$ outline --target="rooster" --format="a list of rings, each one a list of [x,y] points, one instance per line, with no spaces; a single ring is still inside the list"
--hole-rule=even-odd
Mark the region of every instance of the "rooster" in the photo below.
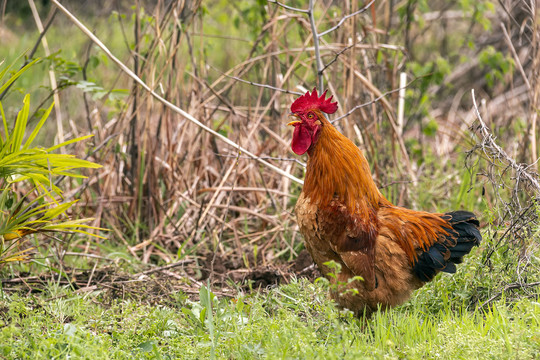
[[[296,118],[287,125],[293,126],[292,151],[299,155],[308,154],[308,159],[304,185],[295,208],[299,228],[304,238],[306,247],[320,270],[330,281],[331,295],[341,307],[348,308],[358,316],[369,315],[380,307],[384,309],[401,304],[409,298],[412,292],[431,280],[440,272],[454,273],[463,256],[482,241],[478,221],[473,213],[460,211],[438,214],[411,210],[394,205],[381,194],[372,178],[367,160],[355,144],[338,131],[324,116],[337,111],[337,102],[332,102],[332,97],[326,99],[326,91],[319,97],[315,89],[295,100],[291,107],[291,115]]]

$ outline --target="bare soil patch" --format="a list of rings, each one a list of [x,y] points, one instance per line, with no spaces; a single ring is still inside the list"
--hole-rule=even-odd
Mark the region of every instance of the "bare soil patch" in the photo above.
[[[17,277],[0,279],[4,291],[28,295],[42,292],[53,284],[70,287],[77,293],[99,292],[101,302],[109,305],[112,301],[130,299],[150,304],[165,304],[177,307],[179,299],[187,297],[193,300],[198,299],[200,286],[210,283],[213,292],[219,296],[233,297],[240,291],[245,292],[258,291],[289,282],[292,277],[314,279],[321,276],[309,254],[303,250],[295,261],[279,264],[246,266],[237,260],[224,258],[219,254],[208,254],[197,261],[190,259],[158,267],[153,267],[137,273],[131,273],[117,265],[110,265],[99,268],[85,269],[64,268],[64,275],[46,271],[38,276],[20,272]]]

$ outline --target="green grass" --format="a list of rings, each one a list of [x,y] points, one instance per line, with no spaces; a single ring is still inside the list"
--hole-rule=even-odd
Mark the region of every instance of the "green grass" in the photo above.
[[[262,293],[246,294],[233,299],[215,297],[204,289],[201,293],[201,301],[192,302],[179,292],[177,307],[149,306],[128,300],[116,300],[105,306],[100,299],[100,294],[79,295],[51,283],[47,291],[37,296],[24,296],[1,293],[0,308],[0,357],[27,359],[68,358],[72,359],[141,358],[200,358],[251,359],[255,358],[334,359],[422,359],[426,358],[455,359],[533,359],[540,353],[540,303],[525,299],[511,304],[501,300],[482,310],[468,311],[464,304],[447,303],[439,309],[426,305],[425,298],[435,301],[438,294],[428,290],[434,285],[428,285],[406,305],[390,311],[376,313],[371,320],[364,321],[353,318],[350,313],[338,310],[328,299],[326,285],[299,280]],[[451,283],[449,275],[433,284],[446,280]]]
[[[105,288],[100,292],[77,294],[68,286],[59,286],[54,280],[42,291],[34,294],[16,293],[8,289],[0,290],[0,358],[13,359],[109,359],[343,359],[535,359],[540,352],[540,306],[538,288],[529,288],[526,298],[524,292],[507,292],[498,300],[482,308],[477,305],[494,295],[502,285],[509,283],[511,278],[501,277],[501,270],[514,260],[495,256],[495,266],[489,269],[482,266],[482,248],[474,250],[454,275],[442,274],[414,293],[410,301],[392,310],[379,312],[367,320],[354,318],[350,312],[337,309],[328,296],[328,284],[324,281],[309,282],[303,278],[262,292],[240,293],[234,299],[215,295],[202,287],[197,301],[191,301],[187,295],[179,291],[163,301],[163,305],[151,305],[119,292],[116,299]],[[73,257],[68,266],[80,268],[93,268],[87,258]],[[142,269],[126,257],[119,271],[136,273]],[[22,270],[33,274],[44,270],[35,264],[20,264]],[[536,266],[539,257],[533,255],[531,266]],[[141,282],[137,290],[147,291]],[[538,282],[538,275],[527,282]]]

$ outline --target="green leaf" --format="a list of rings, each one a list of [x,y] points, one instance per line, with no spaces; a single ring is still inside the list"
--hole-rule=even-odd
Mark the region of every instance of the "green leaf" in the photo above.
[[[1,93],[6,89],[22,75],[29,68],[38,61],[41,59],[37,58],[31,62],[26,65],[18,71],[13,75],[12,75],[10,79],[0,87],[0,93]],[[2,78],[6,71],[7,71],[14,65],[10,65],[6,70],[1,73],[0,74],[0,79]],[[19,58],[14,61],[17,61],[20,57]]]
[[[6,142],[8,138],[8,133],[9,133],[6,119],[4,110],[1,101],[0,103],[0,115],[2,118],[4,129],[4,133],[6,137]],[[2,139],[2,144],[0,144],[0,146],[4,147],[4,140],[0,133],[0,139]]]
[[[66,212],[73,204],[77,202],[77,200],[76,200],[74,201],[73,201],[61,204],[53,208],[47,210],[43,217],[44,220],[49,220],[58,217]]]
[[[426,125],[423,129],[423,133],[428,136],[435,136],[437,132],[438,128],[438,124],[436,120],[432,119],[426,124]]]
[[[74,143],[87,139],[93,137],[93,135],[88,135],[72,139],[64,142],[60,144],[53,146],[47,149],[48,152],[51,152],[57,149],[68,145]]]
[[[26,128],[27,123],[30,109],[30,96],[28,93],[24,98],[23,103],[23,107],[18,113],[15,125],[12,136],[13,136],[13,141],[11,145],[11,151],[18,151],[21,147]]]
[[[31,134],[28,138],[23,148],[23,150],[24,150],[28,149],[32,142],[35,138],[41,129],[43,125],[49,116],[51,112],[54,105],[54,101],[50,107],[46,110],[39,122],[34,129]]]
[[[154,341],[147,341],[145,342],[141,343],[137,346],[144,352],[150,352],[154,349],[155,345]]]

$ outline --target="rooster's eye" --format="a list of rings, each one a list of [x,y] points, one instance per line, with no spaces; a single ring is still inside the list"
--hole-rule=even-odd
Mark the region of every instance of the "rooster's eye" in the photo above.
[[[314,115],[310,113],[309,115],[308,113],[308,118],[311,119],[315,116]]]

